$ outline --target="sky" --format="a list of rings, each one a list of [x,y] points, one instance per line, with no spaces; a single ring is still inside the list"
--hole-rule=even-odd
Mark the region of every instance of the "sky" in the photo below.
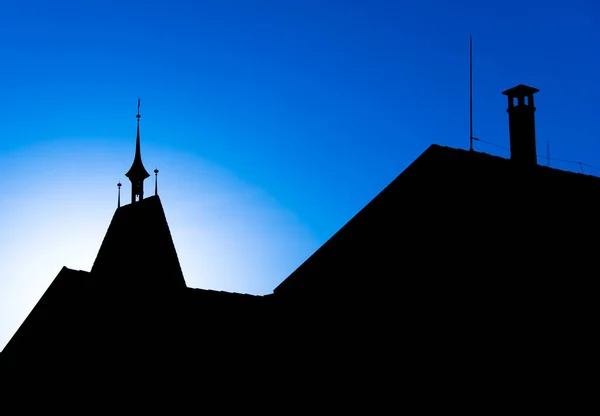
[[[500,92],[522,83],[536,88],[536,131],[539,164],[600,176],[598,105],[600,94],[600,4],[594,0],[419,1],[247,0],[63,1],[2,0],[0,16],[0,259],[0,348],[4,347],[63,266],[89,272],[117,205],[117,182],[123,182],[123,203],[129,202],[130,184],[124,175],[132,163],[135,147],[137,100],[141,99],[141,156],[148,172],[159,168],[158,189],[187,284],[191,287],[267,295],[433,143],[467,150],[469,143],[469,35],[473,36],[473,122],[475,150],[509,158],[507,99]],[[153,193],[154,176],[145,181],[146,196]]]

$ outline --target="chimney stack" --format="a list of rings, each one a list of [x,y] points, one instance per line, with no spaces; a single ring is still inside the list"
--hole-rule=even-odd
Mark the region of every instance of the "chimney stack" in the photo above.
[[[522,84],[505,91],[501,94],[508,96],[508,105],[510,144],[511,160],[524,165],[537,165],[536,143],[535,132],[535,122],[534,117],[535,109],[533,95],[540,90]]]

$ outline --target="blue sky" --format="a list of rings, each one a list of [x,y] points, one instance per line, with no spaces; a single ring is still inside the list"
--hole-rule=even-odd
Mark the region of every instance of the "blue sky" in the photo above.
[[[600,175],[598,114],[600,59],[600,6],[594,0],[481,2],[477,1],[288,1],[236,0],[202,1],[55,1],[3,0],[0,21],[0,162],[4,172],[0,178],[0,344],[2,348],[63,266],[89,271],[116,206],[116,182],[122,181],[125,202],[131,188],[124,175],[133,160],[137,98],[141,99],[142,157],[148,171],[159,168],[159,190],[188,286],[260,294],[269,293],[432,143],[468,149],[469,125],[469,35],[473,34],[474,134],[489,143],[476,142],[474,149],[504,157],[509,156],[505,89],[522,83],[536,87],[538,155],[545,156],[548,142],[552,158],[582,162],[585,173]],[[581,172],[581,165],[552,160],[552,167]],[[153,177],[146,181],[147,194],[153,189]]]

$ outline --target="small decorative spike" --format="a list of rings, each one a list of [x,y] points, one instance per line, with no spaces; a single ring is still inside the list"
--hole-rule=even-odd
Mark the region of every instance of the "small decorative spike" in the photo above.
[[[157,176],[159,171],[157,168],[154,170],[155,176],[155,196],[157,196]]]
[[[120,190],[122,185],[120,182],[117,184],[118,188],[118,208],[120,208]]]

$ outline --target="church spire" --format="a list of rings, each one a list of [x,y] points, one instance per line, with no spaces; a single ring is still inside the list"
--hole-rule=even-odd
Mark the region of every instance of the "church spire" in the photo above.
[[[137,126],[136,149],[133,163],[126,175],[130,179],[132,186],[131,191],[132,201],[130,202],[134,203],[143,199],[143,181],[150,176],[143,165],[141,157],[140,142],[140,120],[141,116],[139,111],[140,107],[140,99],[138,99],[138,114],[136,115],[137,121]]]

